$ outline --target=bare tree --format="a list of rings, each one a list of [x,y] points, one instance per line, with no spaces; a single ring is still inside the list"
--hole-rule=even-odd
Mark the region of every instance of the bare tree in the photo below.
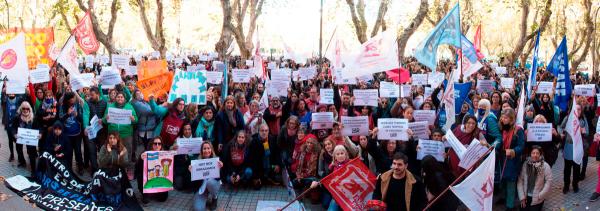
[[[223,59],[226,57],[227,50],[230,44],[231,45],[233,41],[232,33],[229,27],[228,27],[231,22],[232,18],[231,6],[229,0],[221,0],[222,9],[223,15],[223,21],[222,25],[220,38],[219,40],[215,45],[215,51],[218,52],[220,58]]]
[[[148,6],[146,0],[133,0],[129,2],[131,6],[138,9],[141,20],[146,36],[150,43],[153,49],[160,52],[161,58],[165,58],[166,54],[166,42],[164,34],[163,22],[164,18],[163,13],[163,5],[162,0],[156,0],[156,19],[154,33],[149,23],[146,10]]]
[[[110,56],[117,51],[116,50],[113,39],[113,35],[115,24],[116,23],[118,10],[120,10],[119,0],[112,0],[111,7],[110,11],[111,17],[108,24],[108,28],[106,34],[101,28],[98,19],[94,11],[95,10],[93,0],[87,0],[87,8],[82,0],[76,0],[78,5],[81,10],[86,11],[90,10],[90,17],[92,24],[93,30],[95,34],[98,41],[104,45]],[[72,30],[72,28],[67,24],[70,30]],[[65,17],[62,18],[66,21]]]
[[[345,0],[350,10],[352,20],[358,40],[361,44],[368,40],[367,33],[367,24],[365,16],[365,4],[364,0],[358,0],[355,4],[355,0]],[[386,24],[384,18],[388,8],[389,4],[389,0],[381,0],[380,5],[378,11],[378,15],[371,33],[371,37],[375,36],[379,30],[384,31],[386,28]]]
[[[589,51],[594,38],[593,36],[594,32],[594,24],[592,20],[591,10],[592,4],[591,0],[583,0],[584,12],[584,28],[581,29],[583,35],[579,42],[579,47],[584,46],[579,56],[575,58],[575,56],[578,51],[573,51],[569,52],[569,57],[572,60],[571,65],[571,69],[572,71],[576,70],[581,63],[586,58]],[[578,40],[573,40],[576,42]]]
[[[428,0],[421,0],[421,1],[417,15],[416,15],[408,26],[403,31],[401,35],[397,38],[398,50],[398,55],[401,62],[403,57],[407,42],[412,35],[421,24],[427,15],[429,8]]]
[[[221,37],[215,48],[220,52],[224,52],[229,45],[230,34],[232,34],[240,50],[240,53],[243,58],[249,58],[251,55],[251,51],[254,47],[252,41],[253,35],[256,28],[256,22],[262,11],[262,7],[264,3],[264,0],[242,0],[233,0],[233,2],[226,0],[221,0],[220,2],[223,9],[224,20],[223,24]],[[244,32],[244,26],[247,12],[249,16],[247,32]]]
[[[518,37],[517,43],[511,51],[507,58],[510,64],[514,64],[517,59],[522,55],[525,47],[528,42],[532,42],[531,46],[533,46],[534,39],[532,39],[536,36],[538,28],[540,31],[540,33],[544,31],[550,19],[552,12],[551,10],[552,0],[545,0],[545,5],[542,12],[542,16],[539,22],[537,20],[537,16],[533,21],[539,23],[538,27],[534,29],[530,32],[528,32],[528,18],[530,10],[531,4],[530,0],[521,0],[520,4],[522,12],[519,39]],[[533,47],[529,47],[526,53],[530,52]],[[521,61],[521,65],[525,64]],[[523,62],[526,58],[524,56]]]

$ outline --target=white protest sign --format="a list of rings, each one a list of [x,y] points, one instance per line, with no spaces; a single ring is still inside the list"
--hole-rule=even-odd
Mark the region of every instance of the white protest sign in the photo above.
[[[367,135],[368,135],[369,125],[368,116],[355,116],[357,117],[342,116],[341,121],[343,125],[342,135],[348,136]]]
[[[168,96],[168,102],[170,103],[174,102],[178,98],[182,98],[186,104],[194,103],[200,105],[205,105],[207,100],[206,97],[207,86],[206,79],[206,71],[202,70],[203,71],[190,72],[178,70],[177,69],[172,80],[172,84]]]
[[[126,75],[128,76],[132,76],[137,75],[137,66],[133,65],[131,65],[126,68],[124,68],[125,70]]]
[[[478,93],[484,93],[484,92],[488,93],[494,91],[493,82],[492,80],[484,80],[482,79],[477,81],[477,89]]]
[[[412,80],[412,85],[427,85],[428,83],[428,78],[427,74],[412,74],[411,78]]]
[[[120,84],[122,81],[120,73],[118,70],[108,67],[104,67],[106,68],[103,68],[101,73],[100,76],[102,80],[101,82],[103,86],[103,88],[111,88],[118,84]]]
[[[401,85],[400,96],[401,97],[412,97],[411,88],[412,88],[411,85]]]
[[[19,81],[6,81],[6,93],[9,94],[24,94],[27,86],[27,83],[22,83]]]
[[[37,69],[30,71],[29,70],[30,77],[30,81],[33,85],[34,84],[42,83],[50,81],[49,70],[48,68],[37,68]]]
[[[131,120],[132,112],[131,110],[121,109],[109,107],[108,109],[107,120],[108,123],[119,124],[131,124]]]
[[[123,55],[113,54],[112,57],[111,66],[121,69],[124,69],[129,67],[129,57],[125,55]]]
[[[252,72],[247,69],[233,69],[232,72],[232,78],[233,82],[238,83],[249,83],[250,81],[251,76]]]
[[[201,55],[200,57],[199,55],[199,60],[202,61],[208,61],[208,56],[206,55]]]
[[[496,66],[495,71],[498,75],[503,75],[507,74],[507,68],[505,67],[497,67]]]
[[[553,82],[548,82],[542,81],[541,83],[540,81],[537,87],[536,93],[539,94],[550,94],[552,92],[553,86]]]
[[[355,98],[354,101],[354,105],[357,106],[377,106],[378,104],[378,98],[379,94],[377,89],[365,89],[367,90],[354,89],[353,92]]]
[[[207,83],[214,84],[221,84],[223,79],[223,72],[213,71],[206,71],[206,77]]]
[[[502,77],[500,80],[501,84],[501,87],[507,89],[513,89],[514,87],[514,78],[506,78]]]
[[[85,58],[85,67],[88,68],[92,68],[93,66],[94,61],[94,57],[91,55],[86,55]]]
[[[466,151],[466,147],[461,143],[453,133],[452,131],[448,131],[446,134],[446,141],[448,144],[455,152],[460,159],[462,159],[463,156]]]
[[[426,98],[432,95],[433,89],[434,88],[428,87],[424,87],[424,97]]]
[[[552,123],[530,123],[528,124],[527,125],[527,141],[530,142],[545,142],[552,141]]]
[[[414,110],[413,112],[413,116],[415,120],[415,121],[419,122],[420,121],[427,121],[428,125],[434,125],[436,116],[436,111],[434,110]]]
[[[408,141],[408,136],[407,132],[408,126],[408,119],[390,118],[379,118],[377,121],[378,131],[377,135],[378,139],[383,140],[397,140]]]
[[[333,112],[314,112],[316,113],[312,113],[312,124],[311,128],[314,129],[328,129],[332,128],[334,120]]]
[[[253,67],[253,60],[246,60],[245,62],[246,66],[251,67]]]
[[[39,136],[39,131],[34,129],[20,128],[19,126],[17,133],[17,143],[20,144],[28,145],[33,146],[38,146]]]
[[[400,95],[400,86],[392,82],[389,82],[381,81],[379,91],[380,97],[385,98],[398,98]]]
[[[201,150],[201,146],[203,141],[202,138],[178,138],[176,139],[177,147],[177,153],[175,154],[200,154]]]
[[[94,74],[92,73],[81,73],[83,74],[75,75],[70,75],[70,83],[72,90],[78,90],[85,87],[91,87],[92,83],[93,85]]]
[[[430,140],[426,140],[420,139],[418,142],[417,156],[417,160],[421,160],[427,155],[432,155],[437,161],[442,162],[444,161],[444,144],[440,141]]]
[[[600,94],[597,94],[596,99],[597,103],[597,107],[598,105],[600,108]]]
[[[428,130],[429,130],[427,121],[420,121],[418,122],[412,122],[408,124],[409,130],[410,128],[413,132],[414,136],[418,137],[420,139],[429,139]]]
[[[582,84],[578,85],[575,85],[574,90],[575,95],[581,96],[592,97],[594,96],[595,92],[595,85],[593,84]]]
[[[308,79],[313,79],[316,75],[317,74],[316,67],[309,67],[305,68],[300,68],[298,69],[299,79],[300,77],[299,81],[310,80]]]
[[[322,104],[330,105],[334,104],[334,99],[333,101],[334,96],[334,92],[333,89],[326,89],[322,88],[321,90],[320,88],[320,96],[319,103]],[[313,120],[314,122],[314,119]]]
[[[498,63],[490,63],[490,67],[494,68],[494,69],[500,66],[499,65]]]
[[[464,169],[468,169],[480,159],[488,150],[488,148],[484,146],[479,143],[479,140],[475,139],[474,139],[467,148],[461,159],[458,166]]]
[[[333,73],[334,83],[340,85],[346,84],[349,85],[357,84],[357,82],[356,78],[344,78],[342,74],[343,70],[344,72],[343,68],[337,68],[337,67],[333,69]]]
[[[268,95],[274,96],[285,97],[287,96],[287,91],[289,87],[289,81],[283,81],[279,80],[275,81],[271,80],[267,80],[265,84],[265,85]]]
[[[600,133],[600,118],[598,118],[598,120],[596,128],[596,133]]]
[[[88,137],[90,140],[96,138],[97,134],[100,129],[102,129],[102,124],[96,114],[94,117],[90,120],[90,124],[86,130]]]
[[[437,87],[441,84],[442,84],[445,78],[445,74],[442,72],[436,72],[434,73],[429,73],[428,76],[428,84],[432,85],[430,86],[433,87]]]
[[[219,161],[219,158],[212,158],[208,159],[191,160],[191,180],[194,181],[201,180],[209,178],[219,178],[220,176],[220,170],[218,165]]]
[[[367,81],[372,81],[373,79],[373,75],[369,74],[365,75],[359,76],[356,78],[360,81],[369,82]]]
[[[289,69],[279,69],[275,70],[272,70],[271,73],[271,81],[279,81],[288,82],[288,84],[291,80],[291,70]]]
[[[269,62],[267,66],[268,69],[272,70],[276,69],[276,63],[274,62]]]

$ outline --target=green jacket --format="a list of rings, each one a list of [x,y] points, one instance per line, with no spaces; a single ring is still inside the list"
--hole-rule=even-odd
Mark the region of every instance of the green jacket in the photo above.
[[[104,95],[101,85],[102,84],[98,84],[99,94],[101,99],[107,101],[105,102],[110,102],[110,97],[109,99],[108,94],[106,95]],[[125,98],[126,102],[131,102],[129,101],[133,98],[132,97],[131,93],[128,88],[124,88],[123,91]]]
[[[112,103],[108,104],[105,117],[102,118],[104,124],[109,126],[108,127],[108,132],[112,132],[115,131],[119,132],[120,136],[120,138],[125,138],[132,137],[133,131],[133,125],[137,123],[138,119],[135,110],[132,105],[128,102],[121,107],[118,107],[116,103]],[[108,109],[111,108],[116,108],[129,110],[131,111],[134,118],[134,120],[130,123],[132,124],[120,124],[108,123],[106,119],[108,115]]]

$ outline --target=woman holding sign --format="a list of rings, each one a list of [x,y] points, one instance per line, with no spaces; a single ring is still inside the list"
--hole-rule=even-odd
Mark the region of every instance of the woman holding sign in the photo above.
[[[143,193],[143,185],[144,163],[146,159],[147,154],[143,153],[142,152],[141,159],[137,159],[135,170],[135,175],[137,182],[139,192],[142,193],[142,202],[146,205],[149,201],[149,199],[153,199],[157,201],[162,202],[166,201],[168,197],[168,191],[155,193]],[[148,151],[164,151],[164,146],[162,138],[159,135],[150,141],[146,149]]]
[[[190,172],[186,168],[190,165],[191,160],[196,159],[200,152],[190,154],[179,154],[174,156],[174,188],[178,190],[182,190],[190,188],[192,184]],[[183,123],[178,139],[189,139],[193,138],[192,128],[191,123],[187,121]],[[171,148],[171,150],[178,150],[179,146],[176,139],[174,144]]]
[[[19,128],[27,129],[31,129],[38,130],[39,128],[37,124],[38,123],[34,123],[34,119],[33,108],[27,101],[23,101],[17,110],[17,116],[13,120],[10,126],[9,131],[13,137],[17,138],[16,150],[18,155],[19,167],[25,167],[26,165],[25,159],[23,153],[23,144],[19,144]],[[33,145],[26,145],[28,156],[30,162],[32,177],[35,177],[36,159],[38,155],[37,150],[37,142]],[[41,138],[41,135],[38,135],[37,139]]]
[[[125,93],[117,93],[115,102],[111,103],[107,106],[106,114],[103,118],[104,124],[108,124],[108,132],[116,132],[124,145],[127,149],[128,162],[130,161],[132,162],[130,165],[132,169],[136,158],[133,157],[133,124],[136,124],[138,119],[134,107],[130,103],[125,100]],[[131,115],[129,116],[130,124],[126,124],[110,123],[111,114],[110,109],[115,108],[121,110],[127,110],[131,112]],[[128,177],[131,181],[133,178],[133,171],[130,169],[128,169]]]
[[[194,194],[194,204],[193,211],[211,210],[215,210],[217,207],[217,195],[220,189],[221,185],[218,178],[207,178],[209,179],[200,180],[201,186],[197,193]],[[215,158],[216,154],[213,147],[211,143],[206,141],[201,144],[201,159],[206,159]],[[220,160],[217,165],[219,169],[223,168],[223,164]],[[191,169],[191,165],[189,168]]]

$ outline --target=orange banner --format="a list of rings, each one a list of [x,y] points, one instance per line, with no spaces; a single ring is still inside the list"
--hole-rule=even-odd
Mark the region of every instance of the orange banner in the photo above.
[[[167,72],[165,73],[159,74],[153,77],[152,77],[137,81],[137,86],[143,94],[147,101],[150,95],[154,95],[155,97],[159,97],[167,94],[170,90],[171,85],[173,76],[173,72]]]
[[[163,74],[168,72],[167,66],[167,62],[164,60],[152,60],[148,61],[142,61],[138,67],[138,79],[141,80],[151,78],[155,76]]]
[[[17,33],[21,32],[25,32],[26,42],[26,52],[28,59],[28,65],[29,69],[34,69],[39,64],[48,64],[50,67],[54,61],[49,57],[49,51],[54,41],[53,27],[48,27],[46,28],[40,28],[26,29],[22,30],[17,28],[12,28],[7,31],[0,32],[0,43],[3,43],[14,37]]]

